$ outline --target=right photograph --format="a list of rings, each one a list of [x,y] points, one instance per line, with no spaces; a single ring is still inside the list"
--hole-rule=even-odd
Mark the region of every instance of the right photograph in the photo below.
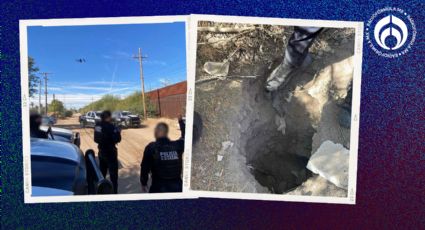
[[[192,147],[190,182],[190,191],[223,192],[219,197],[234,193],[276,194],[320,197],[350,198],[351,204],[355,198],[357,158],[358,123],[360,95],[361,47],[356,52],[356,24],[362,29],[362,23],[353,22],[350,26],[344,27],[334,21],[335,27],[329,27],[329,21],[322,26],[312,22],[310,27],[305,21],[291,25],[264,24],[262,20],[257,24],[223,19],[219,20],[197,20],[196,43],[196,68],[194,85]],[[247,199],[267,198],[251,196]],[[356,91],[357,98],[353,98],[353,91]],[[358,78],[354,85],[353,78]],[[358,103],[353,106],[353,99]]]

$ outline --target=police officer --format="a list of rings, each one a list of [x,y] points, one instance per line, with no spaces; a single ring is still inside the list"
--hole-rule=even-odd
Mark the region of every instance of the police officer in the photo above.
[[[111,181],[114,187],[114,193],[117,194],[118,192],[118,154],[116,144],[120,142],[121,138],[120,129],[113,124],[112,121],[111,112],[106,110],[102,112],[101,117],[101,121],[96,124],[95,128],[94,139],[97,144],[98,142],[100,170],[105,178],[108,171],[110,176]]]
[[[175,141],[171,141],[168,137],[169,128],[167,124],[162,122],[157,124],[154,133],[156,141],[151,143],[145,148],[142,162],[141,163],[141,172],[140,181],[142,185],[142,191],[147,193],[148,189],[147,184],[150,172],[152,176],[152,184],[149,190],[150,193],[181,192],[182,192],[182,181],[181,177],[182,169],[182,157],[184,150],[184,146],[185,124],[180,115],[179,120],[179,124],[181,132],[181,138]]]
[[[289,40],[286,48],[283,62],[271,73],[266,82],[266,86],[265,87],[267,92],[272,92],[277,90],[281,85],[289,82],[289,78],[302,66],[309,64],[312,59],[308,56],[309,50],[315,39],[319,34],[323,28],[317,27],[294,27],[294,31]]]
[[[48,133],[51,129],[50,126],[48,132],[46,132],[42,130],[40,130],[40,127],[42,123],[42,116],[39,114],[34,113],[36,114],[30,114],[30,136],[32,137],[39,138],[43,138],[47,139],[48,137]]]

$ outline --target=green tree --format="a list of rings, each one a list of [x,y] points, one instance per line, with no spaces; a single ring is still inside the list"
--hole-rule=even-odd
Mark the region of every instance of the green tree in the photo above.
[[[32,57],[28,57],[28,64],[29,82],[29,96],[32,97],[33,97],[37,90],[37,87],[39,83],[38,76],[37,78],[36,74],[39,70],[39,68],[35,66],[35,61]]]
[[[73,111],[71,110],[65,110],[63,115],[65,116],[63,117],[72,117],[73,113]]]
[[[48,111],[51,112],[55,113],[56,114],[61,114],[61,115],[65,112],[65,108],[62,102],[56,99],[55,99],[53,100],[52,100],[48,107]]]
[[[92,110],[97,111],[109,110],[112,111],[123,110],[132,112],[133,114],[137,114],[143,116],[143,105],[141,97],[141,93],[137,91],[133,93],[122,99],[116,96],[110,95],[105,95],[100,99],[89,104],[80,109],[79,112],[84,114],[85,113]],[[156,105],[152,103],[150,99],[147,96],[145,99],[146,103],[147,113],[148,116],[155,117],[157,113]]]

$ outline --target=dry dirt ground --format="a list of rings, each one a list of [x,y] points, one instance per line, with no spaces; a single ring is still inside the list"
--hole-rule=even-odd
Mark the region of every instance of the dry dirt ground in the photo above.
[[[343,73],[352,71],[350,59],[354,51],[354,30],[349,28],[339,29],[328,28],[319,35],[310,50],[313,62],[294,76],[285,87],[280,88],[272,100],[266,97],[264,93],[265,80],[281,60],[288,40],[293,31],[293,27],[206,22],[200,22],[200,27],[240,29],[247,32],[225,33],[209,30],[199,31],[198,39],[196,70],[195,117],[199,116],[199,139],[193,144],[191,188],[197,190],[260,193],[285,193],[299,185],[312,175],[304,169],[308,159],[317,146],[312,137],[321,131],[322,108],[334,107],[335,100],[330,97],[338,90],[333,81],[345,77]],[[205,69],[205,62],[225,62],[229,62],[228,76],[256,76],[255,79],[222,77],[215,80],[204,81],[212,76]],[[337,116],[337,111],[331,113]],[[333,115],[332,121],[337,121]]]
[[[118,194],[141,193],[141,186],[139,181],[140,175],[140,164],[143,157],[143,153],[144,149],[150,142],[154,141],[153,129],[158,122],[165,122],[169,125],[170,129],[169,135],[170,139],[174,140],[180,138],[180,132],[177,120],[175,120],[164,118],[150,118],[143,122],[142,128],[135,128],[123,129],[121,133],[122,137],[121,142],[117,145],[118,151],[119,167]],[[60,119],[54,126],[69,129],[75,132],[79,132],[81,137],[81,144],[80,148],[84,152],[89,149],[95,150],[97,157],[97,145],[93,139],[94,134],[93,132],[93,128],[81,128],[78,121],[79,114],[75,114],[73,117],[65,119]]]

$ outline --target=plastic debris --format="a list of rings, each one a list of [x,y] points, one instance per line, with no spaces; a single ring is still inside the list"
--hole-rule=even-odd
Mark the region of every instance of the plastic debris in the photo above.
[[[204,71],[211,75],[216,76],[227,76],[229,71],[229,67],[230,63],[227,61],[223,62],[206,62],[204,65]]]

